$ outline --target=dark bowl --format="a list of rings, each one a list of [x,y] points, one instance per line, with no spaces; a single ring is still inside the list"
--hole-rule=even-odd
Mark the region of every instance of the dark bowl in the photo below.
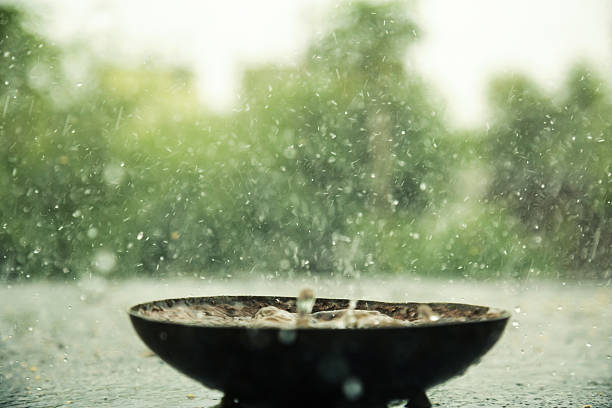
[[[408,407],[427,407],[429,403],[424,393],[426,389],[461,374],[491,348],[501,336],[510,314],[504,311],[492,311],[488,307],[448,303],[428,303],[429,307],[442,318],[438,321],[407,326],[358,329],[300,328],[289,331],[276,328],[254,328],[227,326],[212,327],[156,318],[149,312],[178,306],[190,308],[199,305],[239,307],[246,313],[254,314],[259,308],[271,305],[295,313],[296,298],[285,297],[240,296],[207,297],[163,300],[137,305],[130,309],[129,314],[135,330],[147,346],[173,367],[210,388],[223,391],[225,404],[237,403],[244,406],[381,406],[392,400],[409,400]],[[417,318],[419,303],[388,303],[361,300],[357,304],[357,309],[378,311],[399,319],[412,320]],[[312,312],[348,308],[348,299],[317,299]]]

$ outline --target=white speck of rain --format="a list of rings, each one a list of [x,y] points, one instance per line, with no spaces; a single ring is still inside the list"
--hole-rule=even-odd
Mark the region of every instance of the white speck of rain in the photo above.
[[[106,183],[112,185],[119,185],[123,179],[125,175],[125,171],[123,167],[119,165],[114,164],[110,164],[105,166],[104,170],[103,177]]]
[[[108,273],[114,268],[116,263],[116,259],[115,255],[111,252],[107,250],[99,250],[95,255],[93,263],[96,269],[103,273]]]
[[[348,400],[353,401],[359,398],[363,394],[363,390],[361,382],[358,378],[350,377],[343,383],[343,392],[345,396]]]
[[[297,337],[297,333],[295,330],[291,330],[281,329],[278,334],[278,338],[281,343],[286,344],[291,344],[295,341]]]
[[[283,153],[286,158],[289,159],[293,159],[296,157],[296,153],[297,153],[295,148],[294,145],[290,145],[285,149]]]
[[[98,233],[98,232],[97,228],[93,227],[92,227],[88,229],[87,234],[88,238],[93,239],[97,237]]]

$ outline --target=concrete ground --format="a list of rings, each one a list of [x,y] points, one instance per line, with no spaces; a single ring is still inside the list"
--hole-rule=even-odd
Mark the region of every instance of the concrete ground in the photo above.
[[[310,286],[322,297],[344,297],[394,301],[441,301],[489,305],[510,310],[513,316],[500,341],[477,365],[470,368],[466,374],[430,390],[428,394],[434,406],[451,407],[612,407],[612,288],[609,283],[571,283],[536,281],[512,282],[474,282],[405,278],[352,280],[310,279],[288,281],[277,279],[239,280],[235,279],[153,280],[110,282],[99,279],[87,279],[71,284],[47,283],[13,284],[5,283],[0,290],[0,407],[212,407],[219,404],[221,393],[207,389],[176,371],[150,353],[132,329],[126,311],[133,304],[161,298],[226,294],[295,295],[302,287]]]

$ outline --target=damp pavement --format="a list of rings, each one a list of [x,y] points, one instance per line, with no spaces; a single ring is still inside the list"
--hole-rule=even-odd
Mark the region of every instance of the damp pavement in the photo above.
[[[0,407],[213,407],[219,404],[222,394],[206,388],[174,370],[150,352],[133,331],[126,312],[133,304],[163,298],[228,294],[295,296],[302,287],[312,287],[319,297],[344,297],[387,301],[454,302],[488,305],[510,310],[512,317],[500,341],[479,363],[464,374],[428,391],[433,406],[450,407],[612,407],[612,287],[610,282],[567,283],[554,281],[493,282],[434,280],[407,278],[391,278],[348,280],[324,279],[283,280],[277,279],[240,279],[152,280],[111,282],[95,278],[68,284],[54,283],[4,284],[0,290]]]

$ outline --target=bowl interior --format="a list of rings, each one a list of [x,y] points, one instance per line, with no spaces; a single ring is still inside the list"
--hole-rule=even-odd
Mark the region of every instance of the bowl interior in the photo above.
[[[215,296],[209,297],[166,299],[136,305],[129,310],[131,315],[149,320],[194,326],[213,327],[250,327],[247,319],[252,318],[263,308],[271,306],[292,313],[296,313],[297,298],[289,297],[257,296]],[[398,320],[419,325],[433,324],[437,325],[462,323],[498,319],[502,319],[508,316],[507,312],[482,306],[453,303],[394,303],[366,300],[358,300],[355,306],[355,310],[375,311]],[[341,311],[349,308],[351,302],[347,299],[336,299],[323,298],[315,300],[311,313]],[[423,316],[422,308],[426,306],[435,317],[435,321]],[[317,325],[306,327],[300,327],[297,329],[317,329]],[[214,319],[222,315],[227,319]]]

